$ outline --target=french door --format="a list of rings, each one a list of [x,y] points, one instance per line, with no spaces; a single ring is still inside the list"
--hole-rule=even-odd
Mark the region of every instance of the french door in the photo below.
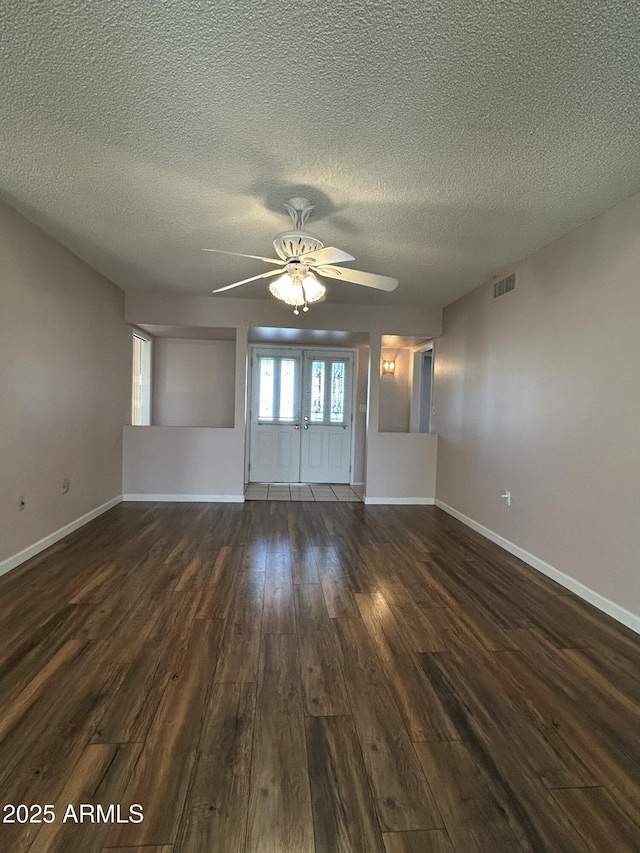
[[[251,482],[285,482],[348,483],[350,478],[352,413],[353,353],[344,351],[254,348],[252,358],[252,389],[250,433],[250,459],[249,478]]]

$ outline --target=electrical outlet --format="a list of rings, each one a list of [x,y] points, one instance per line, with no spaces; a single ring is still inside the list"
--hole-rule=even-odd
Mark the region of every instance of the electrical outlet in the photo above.
[[[65,478],[62,480],[61,491],[62,494],[66,494],[70,489],[70,480],[69,478]]]
[[[25,496],[20,496],[18,500],[18,505],[19,511],[23,511],[25,508],[26,504],[26,500]]]
[[[511,495],[509,491],[505,491],[501,496],[506,506],[510,506],[511,500]]]

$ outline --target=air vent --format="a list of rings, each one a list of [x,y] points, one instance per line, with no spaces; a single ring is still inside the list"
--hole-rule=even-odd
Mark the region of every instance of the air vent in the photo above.
[[[516,288],[516,279],[515,272],[509,276],[495,283],[494,282],[493,297],[495,299],[500,297]]]

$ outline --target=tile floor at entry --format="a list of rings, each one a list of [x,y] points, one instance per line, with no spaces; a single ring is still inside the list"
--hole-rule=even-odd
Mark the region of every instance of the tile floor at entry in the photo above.
[[[245,500],[315,501],[320,502],[336,501],[345,502],[363,502],[364,486],[351,486],[347,484],[306,484],[294,483],[290,484],[282,483],[250,483],[245,490]]]

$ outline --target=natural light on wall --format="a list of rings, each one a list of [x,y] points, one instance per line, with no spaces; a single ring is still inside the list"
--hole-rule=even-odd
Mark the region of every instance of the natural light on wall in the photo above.
[[[144,338],[135,331],[133,337],[132,393],[132,425],[150,425],[151,421],[151,340]]]

